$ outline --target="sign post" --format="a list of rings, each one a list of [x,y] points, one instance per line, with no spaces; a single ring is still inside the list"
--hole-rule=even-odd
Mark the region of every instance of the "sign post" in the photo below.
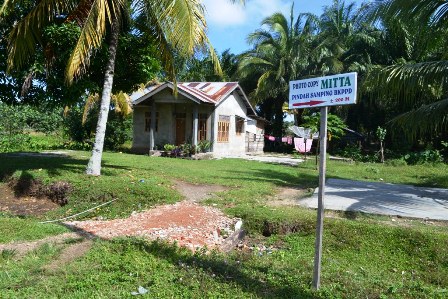
[[[317,216],[316,234],[315,247],[314,270],[313,275],[313,286],[315,289],[319,289],[320,285],[321,261],[322,257],[322,246],[323,230],[324,208],[325,185],[326,171],[326,160],[327,138],[327,121],[328,107],[321,107],[320,130],[320,154],[319,177],[318,205]]]
[[[334,106],[352,104],[356,104],[357,80],[357,73],[349,73],[336,75],[295,81],[290,81],[289,102],[289,109],[296,109],[321,107],[320,130],[320,154],[319,177],[318,205],[317,216],[315,251],[313,279],[313,287],[318,290],[320,286],[321,260],[322,256],[323,223],[324,217],[325,182],[326,172],[327,127],[328,106]]]

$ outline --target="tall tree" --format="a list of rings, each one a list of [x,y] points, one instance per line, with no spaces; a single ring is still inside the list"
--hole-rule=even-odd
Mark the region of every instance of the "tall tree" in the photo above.
[[[391,124],[412,139],[426,135],[433,136],[439,133],[444,133],[448,127],[448,65],[447,56],[445,51],[448,16],[448,2],[436,0],[386,0],[378,3],[374,11],[378,19],[382,19],[387,21],[396,20],[402,24],[409,23],[409,20],[415,20],[415,30],[418,34],[411,34],[409,42],[403,42],[409,55],[409,60],[403,59],[393,65],[382,68],[370,73],[368,84],[372,87],[381,86],[376,91],[380,97],[394,99],[397,104],[407,108],[407,112],[403,113],[392,120]],[[419,48],[411,42],[416,40],[421,42]]]
[[[120,31],[127,19],[131,17],[140,17],[145,20],[146,30],[151,38],[158,44],[161,58],[164,63],[167,73],[174,79],[175,72],[173,51],[181,55],[191,56],[198,48],[208,47],[209,43],[206,34],[206,25],[203,7],[200,0],[172,0],[150,1],[138,0],[134,1],[116,0],[46,0],[36,2],[28,14],[14,26],[9,35],[9,50],[8,61],[9,69],[19,68],[25,64],[36,51],[39,46],[43,46],[42,39],[42,33],[44,28],[58,19],[70,22],[75,22],[81,27],[81,33],[76,45],[69,59],[66,71],[66,81],[70,84],[85,72],[89,65],[90,57],[94,49],[100,48],[104,38],[108,39],[108,59],[106,63],[99,115],[93,151],[85,173],[93,175],[100,175],[103,146],[114,76],[115,64]],[[0,10],[0,16],[6,15],[23,2],[19,0],[5,0]],[[209,47],[212,59],[218,61],[213,49]],[[219,62],[214,64],[216,72],[220,72]]]
[[[300,15],[296,20],[294,18],[292,5],[289,21],[282,13],[276,13],[266,18],[262,21],[261,26],[265,26],[267,29],[260,29],[256,31],[248,36],[248,42],[253,45],[253,49],[242,54],[238,69],[239,76],[243,77],[251,77],[256,73],[258,78],[256,88],[252,95],[258,103],[263,102],[272,103],[274,106],[274,124],[273,133],[280,136],[282,132],[283,116],[283,112],[282,105],[287,101],[288,95],[289,81],[296,79],[304,75],[304,73],[308,66],[308,56],[310,52],[310,40],[315,29],[313,20],[306,15]]]

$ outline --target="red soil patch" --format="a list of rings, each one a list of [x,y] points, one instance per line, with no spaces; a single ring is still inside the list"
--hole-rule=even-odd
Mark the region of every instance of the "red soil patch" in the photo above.
[[[218,209],[200,205],[194,202],[188,201],[184,201],[171,205],[165,205],[156,207],[150,210],[139,213],[133,213],[129,218],[104,221],[79,221],[67,222],[66,224],[104,239],[108,239],[121,236],[137,236],[146,238],[151,240],[160,239],[172,242],[177,242],[179,246],[184,246],[194,251],[199,248],[207,247],[208,249],[217,248],[221,245],[224,240],[223,235],[227,235],[233,232],[232,229],[238,219],[232,219],[226,216]]]

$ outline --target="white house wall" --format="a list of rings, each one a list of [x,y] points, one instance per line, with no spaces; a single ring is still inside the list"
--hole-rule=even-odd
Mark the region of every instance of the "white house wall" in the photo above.
[[[213,152],[223,154],[239,154],[245,152],[245,128],[241,135],[236,135],[235,126],[235,116],[239,116],[246,119],[247,108],[243,103],[238,94],[233,93],[226,98],[227,99],[222,100],[220,104],[216,107],[214,115],[214,129]],[[218,132],[218,127],[219,115],[225,115],[230,116],[229,141],[227,142],[219,142],[219,144],[217,140]]]
[[[176,113],[185,113],[186,118],[185,131],[186,142],[191,143],[192,135],[192,123],[193,105],[198,105],[180,94],[176,100],[168,91],[164,91],[151,98],[155,100],[156,110],[159,114],[158,123],[158,130],[154,132],[155,145],[157,149],[161,150],[165,144],[175,144],[176,138],[175,134],[176,130],[175,125],[175,121]],[[145,113],[150,112],[151,108],[150,99],[147,103],[143,103],[134,107],[133,118],[133,143],[132,148],[134,152],[148,153],[150,145],[150,132],[145,130]],[[207,122],[207,140],[211,140],[211,118],[213,106],[203,104],[198,107],[198,113],[205,113],[209,115]]]

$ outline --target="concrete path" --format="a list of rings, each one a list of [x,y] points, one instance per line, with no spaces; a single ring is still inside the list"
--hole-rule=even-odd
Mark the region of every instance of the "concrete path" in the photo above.
[[[420,218],[438,220],[448,220],[448,189],[419,187],[405,185],[371,182],[366,182],[336,179],[328,179],[326,184],[325,195],[325,209],[347,211],[356,211],[373,214],[396,215],[406,217]],[[298,204],[313,208],[317,208],[318,189],[317,187],[312,197],[300,200]]]
[[[239,155],[230,155],[222,154],[220,155],[215,155],[215,157],[219,159],[224,158],[237,158],[242,159],[262,162],[276,164],[295,166],[302,162],[304,161],[302,159],[298,159],[292,158],[288,156],[283,156],[277,155],[279,156],[261,155],[247,155],[243,154]]]

